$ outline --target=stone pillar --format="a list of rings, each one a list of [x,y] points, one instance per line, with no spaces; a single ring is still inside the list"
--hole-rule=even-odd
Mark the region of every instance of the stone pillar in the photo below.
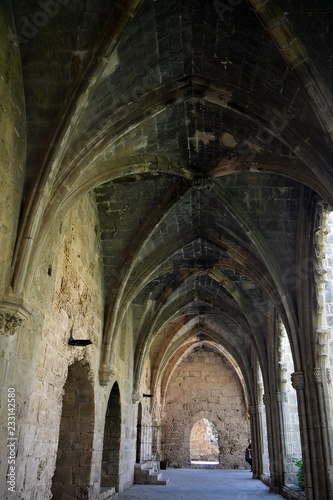
[[[329,486],[329,472],[327,469],[328,452],[329,444],[327,441],[327,424],[325,427],[325,418],[326,414],[325,405],[325,399],[323,395],[322,384],[327,375],[325,370],[321,368],[314,368],[313,372],[308,371],[306,379],[303,372],[299,371],[292,374],[292,386],[296,390],[299,412],[301,440],[302,442],[302,453],[304,472],[306,500],[329,500],[333,498],[332,493],[332,487]]]
[[[327,294],[327,289],[326,285],[329,278],[327,271],[328,266],[327,253],[327,239],[329,220],[329,213],[327,205],[323,202],[319,202],[317,207],[316,220],[316,230],[314,236],[314,267],[313,271],[315,283],[316,313],[317,328],[315,332],[315,366],[313,370],[315,390],[317,394],[317,405],[319,409],[318,419],[321,432],[323,456],[324,461],[323,466],[325,476],[331,478],[330,485],[327,486],[330,490],[330,498],[333,498],[333,465],[332,461],[333,451],[333,424],[332,420],[333,402],[332,386],[327,375],[327,369],[329,369],[329,345],[328,341],[330,333],[328,328],[327,315],[329,309],[330,303],[326,304],[326,300],[330,301],[330,293]]]
[[[304,392],[305,386],[304,375],[302,371],[298,371],[291,374],[291,378],[292,386],[296,391],[297,395],[298,409],[299,414],[300,430],[302,445],[302,455],[304,471],[305,481],[305,489],[311,492],[311,496],[308,496],[309,500],[314,500],[312,495],[313,493],[312,477],[310,473],[311,467],[309,452],[309,447],[306,410],[305,403],[305,396]]]
[[[279,408],[281,435],[281,442],[282,456],[284,475],[284,484],[291,482],[297,484],[297,480],[295,476],[295,468],[291,461],[291,457],[300,457],[300,451],[297,453],[297,446],[300,446],[300,439],[298,429],[295,430],[295,426],[299,427],[299,425],[294,422],[295,414],[290,413],[290,400],[288,404],[288,397],[287,392],[282,391],[276,393]],[[292,419],[293,423],[290,423]]]
[[[328,470],[326,471],[329,477],[333,473],[332,460],[333,431],[332,428],[332,403],[331,396],[332,392],[330,370],[324,366],[319,367],[315,367],[313,371],[315,384],[318,397],[319,411],[319,416],[321,423],[321,427],[324,444],[324,452]],[[333,485],[331,479],[331,494],[333,499]]]
[[[287,380],[286,376],[287,368],[287,364],[284,360],[285,351],[284,344],[285,331],[284,326],[280,323],[278,338],[278,365],[279,369],[278,390],[276,393],[280,419],[281,439],[281,443],[283,458],[284,462],[286,462],[286,458],[288,454],[287,448],[288,448],[290,436],[290,424],[288,410],[286,407],[287,395],[286,391],[287,387]]]
[[[271,394],[263,394],[263,401],[266,408],[267,430],[268,443],[270,466],[270,485],[271,491],[280,491],[284,483],[284,478],[283,461],[282,457],[280,428],[279,413],[275,407],[277,402],[272,402]]]
[[[328,453],[329,444],[326,431],[327,423],[325,423],[326,411],[322,415],[322,405],[327,405],[318,389],[321,384],[323,367],[318,365],[322,363],[318,358],[318,349],[322,349],[316,340],[316,328],[325,329],[325,299],[324,295],[325,281],[324,256],[323,245],[324,227],[317,196],[309,198],[304,197],[301,211],[299,215],[299,227],[297,255],[297,263],[298,269],[295,292],[298,316],[297,335],[297,341],[294,345],[295,359],[295,372],[292,376],[292,385],[296,390],[298,403],[303,462],[305,477],[305,492],[307,500],[332,500],[332,491]]]
[[[250,406],[250,426],[251,430],[252,450],[253,451],[252,458],[252,462],[253,478],[260,478],[263,472],[262,453],[262,427],[261,410],[261,406],[259,405],[257,406]]]
[[[283,404],[284,399],[285,395],[283,392],[279,391],[277,392],[276,393],[276,397],[279,410],[280,423],[281,433],[281,439],[283,455],[285,458],[286,454],[286,448],[285,443],[286,439],[285,432],[285,418]]]

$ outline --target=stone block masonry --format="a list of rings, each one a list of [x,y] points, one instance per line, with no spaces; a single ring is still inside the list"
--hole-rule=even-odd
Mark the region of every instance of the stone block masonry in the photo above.
[[[184,467],[189,466],[191,458],[195,458],[191,450],[191,433],[194,425],[203,418],[210,420],[215,426],[218,432],[219,466],[223,468],[245,467],[244,453],[249,433],[249,422],[245,407],[241,384],[235,371],[227,359],[219,353],[215,352],[205,346],[193,351],[179,364],[170,381],[167,391],[165,410],[165,417],[162,422],[163,441],[166,445],[162,451],[164,457]]]

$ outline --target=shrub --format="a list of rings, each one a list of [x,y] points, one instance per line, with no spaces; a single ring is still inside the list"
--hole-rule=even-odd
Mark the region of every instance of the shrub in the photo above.
[[[297,474],[298,482],[298,486],[303,489],[304,489],[304,473],[303,462],[301,458],[292,458],[292,461],[298,469]]]

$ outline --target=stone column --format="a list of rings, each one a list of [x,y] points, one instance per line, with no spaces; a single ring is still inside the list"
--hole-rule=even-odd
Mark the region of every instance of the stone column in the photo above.
[[[281,446],[280,425],[278,408],[275,400],[273,403],[270,394],[263,394],[263,401],[266,408],[267,430],[268,445],[270,466],[270,477],[271,491],[280,491],[284,483],[284,475],[282,453]]]
[[[310,473],[311,467],[309,452],[309,447],[307,421],[305,402],[305,397],[304,392],[305,386],[304,375],[302,371],[298,371],[291,374],[291,379],[292,387],[296,390],[297,396],[299,418],[300,428],[300,432],[302,444],[302,455],[304,471],[305,481],[305,488],[309,491],[311,491],[311,496],[308,496],[309,500],[314,500],[312,495],[313,489],[312,481],[312,477]]]
[[[287,402],[288,380],[287,376],[288,370],[288,363],[287,361],[291,355],[289,341],[285,327],[281,319],[279,319],[276,328],[277,356],[277,362],[278,369],[276,373],[276,382],[275,389],[276,399],[274,403],[277,409],[277,413],[279,420],[277,424],[279,427],[279,442],[275,442],[277,449],[280,449],[279,456],[280,456],[279,461],[281,467],[280,472],[280,479],[282,484],[284,485],[286,481],[286,473],[289,477],[290,470],[293,470],[293,466],[290,462],[290,458],[292,450],[291,444],[293,432],[291,428],[290,411]]]
[[[277,403],[279,408],[280,425],[281,431],[281,439],[283,455],[284,457],[286,456],[285,447],[286,436],[285,435],[285,418],[283,404],[285,394],[283,392],[278,391],[276,394]]]
[[[291,447],[290,438],[291,434],[290,423],[290,416],[287,401],[287,364],[285,360],[285,338],[286,334],[284,326],[280,321],[278,339],[278,361],[279,373],[277,397],[277,401],[279,409],[281,433],[281,444],[284,462],[286,462],[287,456],[290,456]]]
[[[325,302],[324,292],[325,272],[323,258],[323,233],[317,196],[307,199],[304,195],[299,216],[299,230],[297,248],[297,266],[298,270],[295,290],[298,318],[297,332],[294,345],[295,359],[295,372],[292,376],[292,384],[296,391],[298,404],[303,463],[305,478],[305,492],[307,500],[327,500],[332,499],[332,489],[330,475],[330,465],[327,458],[327,450],[329,446],[321,412],[321,406],[324,401],[320,402],[321,396],[317,386],[321,384],[318,368],[322,368],[319,364],[316,352],[320,346],[316,345],[316,326],[325,329]]]
[[[330,490],[330,498],[333,498],[333,465],[332,461],[333,451],[333,429],[332,414],[333,408],[332,389],[327,372],[329,368],[329,346],[328,341],[329,335],[329,331],[327,323],[327,306],[330,306],[330,300],[326,285],[329,278],[327,271],[328,266],[327,253],[327,241],[329,214],[328,206],[325,203],[320,201],[317,206],[316,219],[316,228],[314,236],[314,267],[313,272],[315,283],[316,310],[315,308],[317,327],[315,334],[316,338],[315,349],[315,366],[313,370],[314,382],[314,390],[316,391],[319,411],[318,417],[322,441],[324,475],[332,478],[329,485],[327,485]],[[325,302],[328,298],[329,303]]]
[[[250,406],[250,421],[251,435],[253,455],[252,458],[252,462],[253,478],[260,478],[263,473],[263,463],[262,456],[263,452],[262,447],[262,417],[261,413],[262,411],[260,404],[256,406]]]
[[[303,372],[299,371],[292,374],[292,386],[296,390],[298,403],[300,426],[300,430],[302,445],[302,457],[303,459],[305,491],[307,500],[328,500],[332,499],[332,490],[328,484],[330,480],[327,468],[327,451],[329,447],[327,440],[326,428],[323,424],[323,417],[325,420],[325,403],[324,399],[320,394],[322,390],[323,377],[326,377],[326,371],[320,368],[314,368],[313,372],[308,371],[306,380],[307,384],[305,384],[305,377]]]
[[[324,366],[320,367],[315,367],[313,371],[315,384],[318,397],[319,415],[324,445],[324,450],[327,467],[327,473],[329,477],[333,473],[332,460],[332,451],[333,439],[332,420],[331,379],[330,369]],[[331,480],[331,496],[333,499],[333,485]]]

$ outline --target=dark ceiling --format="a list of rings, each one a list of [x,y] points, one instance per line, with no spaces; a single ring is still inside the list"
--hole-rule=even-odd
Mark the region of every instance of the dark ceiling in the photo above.
[[[99,215],[104,267],[106,330],[114,319],[121,321],[131,305],[142,309],[136,320],[137,364],[149,345],[156,358],[170,336],[176,338],[182,326],[193,319],[192,330],[226,346],[236,355],[246,357],[251,342],[255,344],[264,362],[267,312],[273,306],[289,329],[297,325],[297,308],[293,294],[293,283],[284,279],[286,271],[292,276],[300,243],[300,221],[315,199],[332,205],[332,132],[326,124],[330,121],[333,68],[332,44],[333,17],[331,1],[278,0],[268,2],[267,12],[257,1],[242,1],[222,14],[221,3],[208,0],[150,0],[136,1],[76,0],[51,2],[54,10],[43,10],[39,2],[13,0],[25,91],[27,128],[26,205],[33,199],[36,182],[47,175],[53,206],[45,207],[45,214],[58,213],[86,191],[94,193]]]

